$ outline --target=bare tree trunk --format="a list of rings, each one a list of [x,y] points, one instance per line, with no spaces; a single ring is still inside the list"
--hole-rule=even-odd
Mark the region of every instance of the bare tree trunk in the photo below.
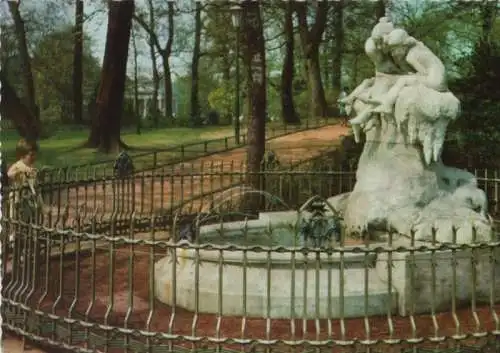
[[[100,132],[100,124],[97,113],[97,99],[99,95],[100,80],[96,85],[93,91],[92,96],[88,105],[88,114],[90,118],[90,132],[89,137],[84,146],[96,148],[99,146]]]
[[[97,146],[92,136],[92,130],[87,142],[87,146],[97,148],[102,152],[107,153],[113,153],[118,151],[125,146],[120,139],[121,118],[123,109],[126,75],[126,69],[133,13],[134,13],[134,0],[109,1],[108,24],[106,42],[100,86],[97,101],[97,111],[98,131],[93,133],[99,137]]]
[[[138,55],[136,40],[136,34],[134,28],[132,28],[132,42],[134,54],[134,113],[136,120],[136,133],[141,134],[142,121],[142,117],[139,111],[139,96],[138,73],[138,65],[137,61]]]
[[[332,88],[340,92],[341,90],[342,62],[342,57],[344,50],[344,34],[343,17],[344,1],[340,0],[334,3],[334,34],[335,40],[333,57],[332,63],[331,78]]]
[[[83,28],[84,4],[83,0],[77,0],[75,6],[75,15],[74,38],[73,68],[73,108],[74,122],[81,125],[83,122],[83,94],[82,90],[83,76],[83,64],[82,60],[83,54]]]
[[[171,71],[169,62],[168,57],[163,59],[164,87],[165,110],[165,114],[168,120],[173,119],[173,91],[171,75]]]
[[[199,73],[198,68],[199,68],[201,36],[201,31],[202,27],[201,20],[201,8],[202,6],[200,2],[196,2],[195,7],[195,36],[191,67],[191,95],[190,100],[191,116],[192,122],[194,126],[199,126],[201,123],[200,111],[199,96]]]
[[[318,50],[311,50],[311,51],[306,59],[306,64],[308,75],[309,90],[311,95],[311,106],[310,110],[314,117],[324,117],[328,116],[328,107],[326,101],[325,94],[322,81],[321,72],[320,62],[319,57],[319,47]]]
[[[359,56],[357,55],[356,54],[353,62],[352,75],[351,83],[351,87],[356,87],[358,84],[359,65]]]
[[[330,77],[330,68],[329,61],[330,63],[329,52],[328,48],[329,49],[334,45],[330,43],[330,39],[324,46],[323,44],[322,53],[320,56],[323,62],[321,66],[322,70],[322,77],[324,85],[324,90],[328,90],[330,82],[331,82]]]
[[[281,79],[281,103],[282,119],[285,123],[292,124],[300,124],[300,118],[295,110],[293,94],[294,63],[294,37],[293,14],[294,11],[293,6],[293,2],[290,1],[285,4],[285,24],[284,28],[285,34],[285,55],[283,63]]]
[[[25,93],[24,91],[24,98],[26,102],[26,107],[30,110],[32,115],[38,120],[39,118],[39,111],[36,102],[36,97],[31,65],[31,59],[29,55],[26,37],[26,32],[24,22],[20,13],[19,8],[21,1],[8,1],[10,11],[14,21],[15,31],[18,43],[19,54],[21,62]]]
[[[492,52],[492,32],[493,30],[497,12],[498,1],[490,1],[483,4],[480,11],[481,17],[481,31],[479,41],[477,45],[477,57],[479,58],[479,62],[477,66],[477,70],[480,76],[487,80]]]
[[[316,10],[315,21],[310,30],[307,21],[307,3],[300,3],[296,5],[300,36],[305,59],[305,67],[310,95],[310,110],[312,115],[318,117],[326,117],[328,114],[328,108],[325,96],[321,74],[321,70],[319,58],[319,48],[326,25],[329,3],[325,1],[316,2]]]
[[[170,1],[168,4],[168,37],[166,45],[164,49],[161,54],[163,62],[164,86],[165,110],[165,114],[167,119],[171,120],[173,117],[173,99],[172,84],[171,71],[169,61],[170,56],[172,51],[172,47],[174,38],[174,3]]]
[[[221,58],[220,58],[222,66],[222,78],[225,87],[231,87],[231,61],[229,55],[221,55]],[[224,115],[224,120],[228,120],[231,121],[232,117],[232,113],[226,113],[225,117]],[[234,55],[235,60],[240,60],[238,59],[240,58],[236,58],[236,55]],[[223,52],[229,52],[229,48],[228,49],[226,46],[227,50]],[[235,67],[236,65],[236,61],[235,62]],[[241,98],[241,93],[240,96]],[[235,117],[238,118],[240,117]]]
[[[242,32],[243,38],[242,42],[243,60],[247,78],[247,108],[248,126],[247,139],[248,143],[247,154],[247,170],[249,174],[248,183],[257,190],[262,188],[260,175],[261,167],[265,151],[266,93],[266,70],[265,47],[261,15],[259,2],[248,0],[242,1]],[[259,205],[253,202],[260,202],[260,199],[252,201],[249,206],[258,206],[250,209],[257,210]]]
[[[158,70],[154,36],[156,29],[155,10],[153,0],[148,0],[149,16],[149,27],[151,30],[149,37],[150,56],[152,64],[153,83],[153,87],[151,107],[148,111],[152,113],[153,123],[156,128],[160,127],[159,126],[159,118],[158,101],[160,81],[160,75]]]
[[[0,108],[0,114],[3,119],[11,120],[16,128],[20,136],[28,140],[38,140],[40,136],[40,125],[39,121],[23,103],[7,80],[3,72],[0,72],[1,93]]]
[[[172,50],[174,35],[174,2],[170,1],[168,3],[168,35],[167,42],[164,48],[161,47],[158,36],[155,31],[155,28],[151,26],[153,20],[146,21],[140,16],[132,16],[148,33],[150,40],[150,45],[154,46],[160,55],[162,60],[164,90],[165,110],[165,115],[167,119],[172,119],[173,115],[173,105],[172,82],[169,60]],[[151,0],[149,0],[151,9],[149,14],[151,15],[153,7]],[[151,53],[153,53],[154,49],[151,49]],[[152,58],[153,61],[153,54],[151,54]],[[157,61],[155,57],[154,62]]]

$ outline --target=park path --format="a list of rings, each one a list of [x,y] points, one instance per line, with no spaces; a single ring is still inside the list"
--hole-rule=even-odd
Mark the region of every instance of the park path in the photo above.
[[[246,146],[234,150],[202,157],[187,163],[181,163],[156,171],[165,177],[140,177],[130,185],[126,185],[122,188],[118,186],[113,197],[113,187],[110,180],[103,189],[103,182],[95,189],[91,187],[73,189],[67,197],[63,197],[62,202],[69,201],[70,210],[80,209],[81,217],[86,218],[95,212],[99,215],[105,214],[105,218],[110,216],[114,201],[124,218],[131,213],[133,203],[136,215],[149,216],[153,211],[167,210],[173,205],[185,205],[181,208],[183,213],[193,213],[207,210],[213,200],[217,200],[226,188],[243,183],[246,160]],[[280,137],[266,142],[266,150],[274,151],[280,163],[284,165],[309,159],[322,154],[338,145],[341,136],[349,135],[349,128],[338,125],[330,125],[315,129],[295,133]],[[117,217],[122,218],[119,213]]]

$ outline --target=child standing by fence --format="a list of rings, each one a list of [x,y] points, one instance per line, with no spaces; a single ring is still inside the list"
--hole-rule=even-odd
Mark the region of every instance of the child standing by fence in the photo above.
[[[16,157],[17,161],[11,165],[7,172],[9,187],[9,218],[27,222],[34,219],[37,209],[41,208],[42,204],[40,196],[35,188],[37,171],[34,166],[38,149],[36,142],[28,141],[21,138],[16,147]],[[9,242],[12,243],[15,238],[15,232],[11,229],[9,236]]]

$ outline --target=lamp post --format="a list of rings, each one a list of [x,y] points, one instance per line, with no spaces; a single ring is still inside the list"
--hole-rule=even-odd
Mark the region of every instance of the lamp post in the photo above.
[[[240,67],[239,63],[240,49],[240,28],[241,10],[241,6],[238,4],[234,4],[236,5],[231,6],[231,10],[233,25],[236,31],[236,72],[235,76],[236,84],[235,110],[234,129],[235,141],[238,146],[240,143]]]

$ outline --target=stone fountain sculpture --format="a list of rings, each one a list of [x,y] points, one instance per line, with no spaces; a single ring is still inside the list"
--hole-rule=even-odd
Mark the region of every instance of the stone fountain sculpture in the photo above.
[[[343,214],[347,232],[382,231],[389,229],[408,235],[415,231],[415,240],[466,243],[490,240],[492,228],[491,220],[487,213],[487,200],[484,192],[478,188],[474,175],[466,171],[444,165],[441,160],[441,153],[448,124],[460,116],[460,102],[447,87],[445,67],[440,59],[423,43],[409,35],[404,29],[397,28],[384,16],[373,29],[365,44],[365,50],[375,67],[375,76],[362,82],[355,90],[342,100],[350,111],[358,115],[350,120],[356,142],[360,142],[361,133],[365,133],[365,145],[358,165],[354,190],[350,193],[330,198],[329,202]]]
[[[201,218],[195,223],[199,225],[182,232],[185,247],[192,241],[211,246],[280,246],[284,247],[325,246],[341,238],[340,225],[326,215],[331,212],[334,219],[340,212],[347,232],[385,232],[390,228],[404,235],[416,231],[415,240],[466,243],[490,240],[492,225],[488,218],[485,193],[478,188],[474,174],[443,165],[440,156],[448,124],[459,117],[461,102],[447,89],[443,64],[425,45],[382,18],[366,42],[366,52],[375,64],[376,76],[366,80],[343,100],[356,115],[351,121],[356,140],[361,142],[361,132],[367,136],[357,171],[357,182],[352,192],[329,198],[326,210],[322,199],[314,196],[297,211],[261,212],[258,219],[204,224]],[[155,294],[159,301],[189,310],[220,315],[278,318],[343,318],[370,315],[386,315],[388,308],[403,315],[414,312],[422,313],[449,308],[452,297],[461,302],[470,302],[473,292],[481,300],[490,301],[490,273],[500,273],[499,265],[490,261],[491,251],[475,254],[479,273],[483,273],[472,291],[472,280],[477,274],[471,265],[470,250],[451,255],[439,250],[440,261],[432,262],[428,252],[391,254],[394,267],[388,267],[387,254],[347,252],[343,254],[326,252],[265,252],[239,249],[218,251],[188,247],[174,249],[155,264]],[[450,291],[451,263],[452,257],[461,279],[458,291]],[[262,191],[243,188],[242,192],[258,192],[270,199],[274,196]],[[412,278],[418,278],[419,286],[414,286]],[[382,246],[375,238],[373,246]],[[432,296],[433,290],[441,295]]]

